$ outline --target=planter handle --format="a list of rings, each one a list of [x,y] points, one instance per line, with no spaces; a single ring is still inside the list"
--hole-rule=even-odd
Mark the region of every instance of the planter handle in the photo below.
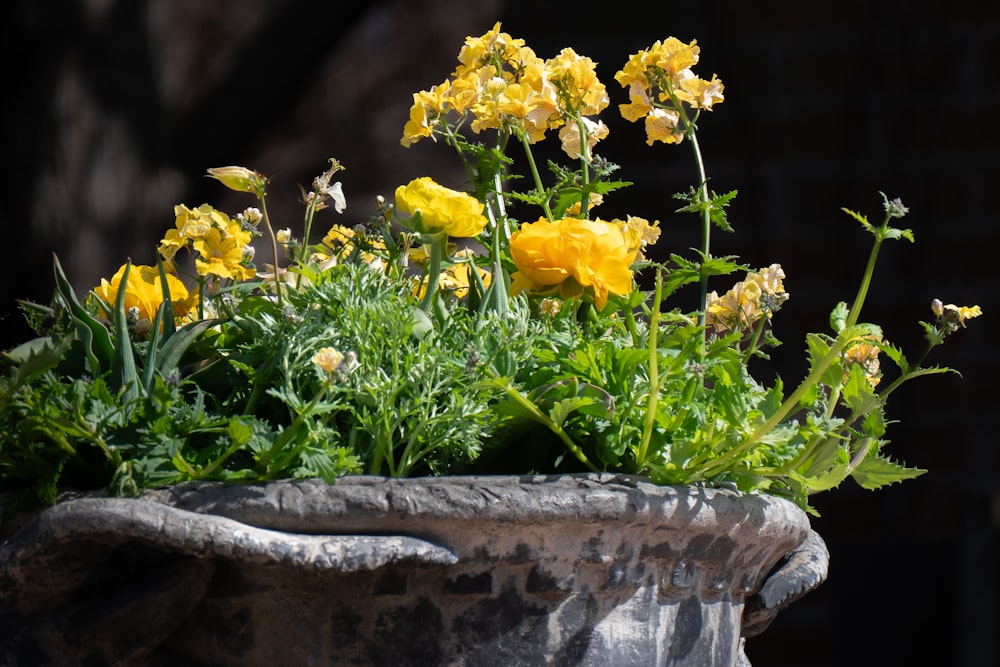
[[[758,594],[747,599],[744,609],[741,636],[750,637],[760,634],[767,628],[779,611],[823,583],[827,578],[829,563],[829,552],[825,543],[816,531],[811,531],[805,541],[785,558],[767,578]]]

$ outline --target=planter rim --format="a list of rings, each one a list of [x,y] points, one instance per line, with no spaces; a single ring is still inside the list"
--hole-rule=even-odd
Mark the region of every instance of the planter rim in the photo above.
[[[664,526],[673,523],[731,533],[736,537],[753,534],[760,538],[802,540],[811,531],[808,515],[792,502],[782,498],[702,485],[657,485],[642,477],[607,473],[582,473],[558,475],[486,475],[396,478],[358,475],[338,478],[332,486],[318,479],[276,481],[266,484],[228,485],[214,482],[181,484],[148,491],[141,498],[195,512],[217,514],[262,528],[311,533],[377,533],[402,531],[418,516],[454,523],[464,521],[535,524],[564,519],[586,522],[610,521]]]

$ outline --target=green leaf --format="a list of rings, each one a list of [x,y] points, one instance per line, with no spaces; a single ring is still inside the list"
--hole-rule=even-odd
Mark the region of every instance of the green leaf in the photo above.
[[[815,369],[830,351],[831,346],[826,338],[818,334],[811,333],[807,335],[807,351],[808,355],[810,372]],[[820,377],[819,382],[825,386],[832,388],[839,386],[842,381],[843,372],[841,362],[838,360],[829,365]]]
[[[12,388],[19,387],[37,375],[53,368],[61,362],[72,346],[73,338],[68,336],[55,340],[47,336],[33,339],[8,351],[0,353],[5,358],[17,365],[17,371]]]
[[[869,456],[860,463],[854,471],[852,475],[856,482],[865,489],[872,490],[888,485],[915,478],[927,472],[923,469],[906,467],[891,460],[880,456]]]
[[[111,366],[111,385],[116,389],[124,389],[126,402],[130,402],[139,397],[139,379],[136,371],[135,360],[129,336],[127,319],[124,306],[127,280],[132,266],[130,261],[126,263],[117,294],[113,317],[113,323],[115,330],[116,345],[113,350]]]
[[[712,223],[726,231],[733,232],[732,228],[728,221],[725,209],[737,195],[738,191],[734,190],[722,195],[711,192],[708,201],[703,200],[701,189],[684,194],[678,194],[673,197],[689,202],[688,205],[676,210],[680,212],[701,213],[708,211],[709,217]]]
[[[876,232],[875,228],[871,225],[866,216],[852,210],[842,207],[841,210],[859,222],[866,230],[874,235]]]
[[[851,367],[848,379],[843,388],[842,398],[846,405],[857,415],[866,414],[880,403],[863,369],[858,363]]]
[[[835,307],[831,313],[830,318],[830,324],[832,329],[835,334],[839,334],[846,325],[847,319],[849,314],[846,302],[840,301]]]
[[[109,332],[102,323],[91,316],[79,302],[66,277],[57,256],[54,255],[54,270],[57,287],[57,291],[65,305],[75,326],[80,340],[83,345],[87,360],[88,370],[92,376],[96,377],[111,369],[114,349]]]
[[[250,442],[253,435],[253,430],[251,426],[245,423],[238,417],[232,417],[227,426],[226,432],[233,446],[241,447]]]
[[[201,320],[184,325],[162,343],[157,358],[157,368],[162,375],[167,375],[177,368],[184,353],[197,338],[208,329],[218,324],[222,320],[215,319],[211,320]]]

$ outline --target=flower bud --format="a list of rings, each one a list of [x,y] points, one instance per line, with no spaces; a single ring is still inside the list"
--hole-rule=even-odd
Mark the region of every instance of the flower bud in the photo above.
[[[229,189],[240,192],[246,192],[258,195],[262,194],[266,180],[258,173],[243,167],[235,166],[227,166],[218,168],[208,168],[208,175],[218,180]]]

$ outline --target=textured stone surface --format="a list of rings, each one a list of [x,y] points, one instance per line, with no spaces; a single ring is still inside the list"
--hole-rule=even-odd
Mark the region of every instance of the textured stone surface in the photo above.
[[[73,655],[104,664],[219,665],[320,664],[369,665],[733,665],[742,660],[741,635],[760,633],[778,610],[825,579],[827,554],[804,514],[788,502],[698,487],[661,487],[618,475],[553,477],[457,477],[398,480],[365,477],[345,478],[332,487],[317,481],[280,482],[264,486],[184,485],[148,493],[142,500],[78,498],[45,511],[0,545],[0,621],[13,631],[0,650],[9,665],[44,664],[46,657]]]

